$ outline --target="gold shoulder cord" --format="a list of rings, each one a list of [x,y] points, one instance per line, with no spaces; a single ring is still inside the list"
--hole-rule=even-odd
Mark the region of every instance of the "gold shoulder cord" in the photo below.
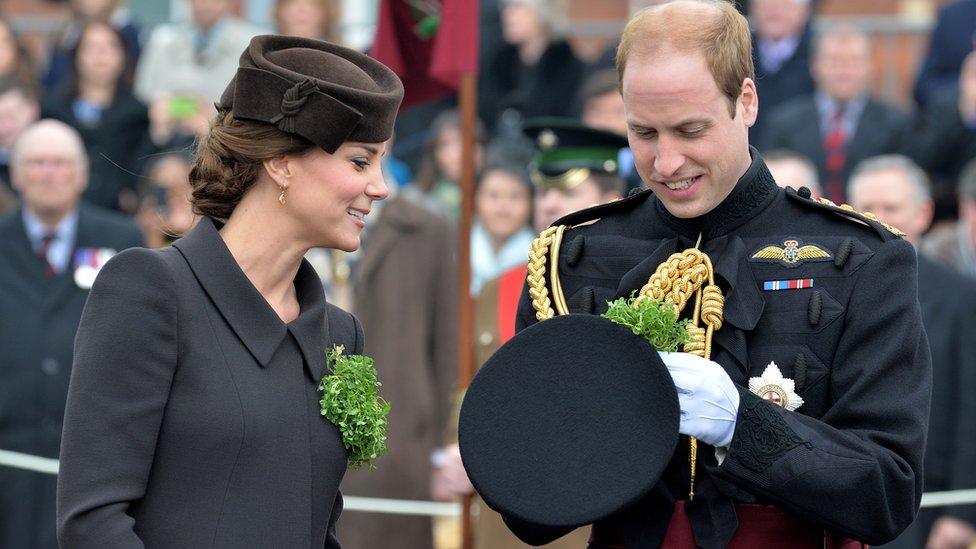
[[[820,197],[815,200],[819,203],[835,207],[850,212],[856,213],[867,219],[877,222],[894,235],[901,238],[906,236],[906,233],[897,228],[882,221],[874,214],[870,212],[860,212],[856,210],[851,206],[847,204],[838,205],[826,198]]]
[[[714,332],[723,326],[724,295],[714,281],[714,271],[710,260],[707,255],[696,248],[702,242],[700,236],[695,248],[673,254],[659,266],[648,282],[639,292],[637,301],[648,298],[671,303],[679,315],[684,309],[689,299],[694,295],[695,301],[693,315],[690,324],[687,328],[693,340],[684,345],[683,351],[708,359],[711,355],[711,345]],[[689,445],[690,477],[689,500],[693,500],[696,475],[697,457],[697,439],[690,436]],[[701,320],[705,327],[699,326]]]
[[[564,233],[568,226],[561,225],[547,228],[532,243],[529,252],[527,270],[527,282],[533,307],[536,312],[536,318],[540,321],[549,319],[554,317],[556,313],[564,315],[569,313],[558,275],[558,255]],[[552,289],[552,299],[550,299],[549,290],[546,285],[545,274],[547,261],[551,262],[550,282]],[[552,309],[555,302],[556,312]]]
[[[691,297],[695,298],[693,315],[688,330],[693,340],[684,345],[683,351],[708,359],[711,355],[711,344],[714,331],[721,328],[723,320],[724,296],[714,281],[714,271],[710,259],[696,247],[702,242],[700,236],[695,248],[671,255],[655,272],[641,289],[635,303],[648,298],[671,303],[680,316]],[[532,243],[529,254],[527,281],[537,319],[541,321],[569,313],[558,275],[558,256],[563,234],[568,227],[563,225],[547,228]],[[693,499],[697,460],[697,440],[691,436],[689,448],[690,470],[690,485],[689,500]],[[547,260],[551,263],[550,276],[552,299],[546,286],[545,274]]]

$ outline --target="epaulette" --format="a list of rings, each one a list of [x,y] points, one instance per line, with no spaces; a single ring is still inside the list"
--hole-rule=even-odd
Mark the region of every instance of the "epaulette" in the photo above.
[[[604,216],[608,213],[625,210],[636,205],[646,198],[652,192],[648,189],[643,189],[638,192],[634,192],[625,198],[618,199],[607,203],[595,205],[587,208],[570,213],[556,220],[551,226],[567,225],[571,227],[577,225],[598,219]]]
[[[873,214],[869,212],[859,212],[846,204],[838,205],[826,198],[812,198],[809,189],[802,187],[799,191],[786,187],[786,196],[806,206],[839,214],[845,219],[865,225],[875,230],[884,241],[894,237],[903,238],[906,233],[888,224],[881,221]]]

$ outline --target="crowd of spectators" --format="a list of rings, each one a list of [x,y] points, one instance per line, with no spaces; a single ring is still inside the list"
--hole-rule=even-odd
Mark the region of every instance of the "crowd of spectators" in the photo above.
[[[0,18],[0,258],[0,448],[56,459],[74,333],[93,273],[113,252],[132,245],[165,246],[194,226],[188,182],[194,140],[208,130],[214,106],[237,67],[239,56],[254,35],[269,32],[341,41],[339,0],[276,0],[269,15],[275,29],[261,28],[235,15],[231,0],[187,0],[187,20],[146,28],[130,16],[123,0],[70,0],[70,17],[37,54],[27,49],[12,20]],[[380,462],[378,474],[350,474],[344,488],[347,494],[408,499],[450,499],[470,492],[451,435],[457,373],[457,240],[465,236],[471,243],[471,294],[496,325],[503,280],[522,266],[532,237],[567,212],[619,198],[642,185],[627,148],[619,152],[619,175],[592,177],[570,190],[541,186],[530,176],[535,142],[524,135],[523,126],[544,117],[578,121],[588,127],[626,135],[628,128],[610,45],[602,56],[587,60],[575,50],[563,3],[556,0],[482,0],[482,44],[474,160],[477,176],[472,234],[457,234],[462,203],[461,116],[452,99],[416,108],[431,116],[395,140],[408,145],[383,160],[392,196],[371,211],[359,252],[314,251],[307,256],[320,275],[330,300],[356,313],[366,326],[367,353],[375,357],[385,396],[395,404],[390,423],[390,455]],[[976,402],[976,355],[968,327],[976,327],[976,0],[951,0],[940,10],[917,74],[910,110],[877,97],[879,69],[872,36],[851,21],[818,20],[818,3],[810,0],[752,0],[748,2],[761,113],[750,137],[778,182],[866,210],[905,231],[920,252],[918,285],[935,366],[935,392],[926,467],[926,489],[976,488],[976,424],[966,420]],[[43,474],[0,467],[0,548],[54,548],[54,481]],[[406,548],[453,547],[452,523],[433,525],[427,518],[349,512],[339,525],[344,547],[359,549],[394,545]],[[893,546],[965,547],[976,540],[976,505],[931,510]],[[477,329],[473,337],[479,359],[505,337]],[[515,547],[512,537],[493,547]]]

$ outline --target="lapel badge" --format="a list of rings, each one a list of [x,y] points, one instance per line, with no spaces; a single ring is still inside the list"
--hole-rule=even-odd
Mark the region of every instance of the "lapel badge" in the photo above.
[[[752,255],[751,259],[758,262],[780,263],[790,268],[806,262],[816,262],[831,261],[833,258],[831,254],[822,248],[814,244],[800,245],[799,239],[788,239],[783,242],[783,247],[772,245],[764,247]]]
[[[795,392],[795,381],[784,377],[775,362],[770,362],[760,377],[750,377],[748,385],[751,392],[764,399],[784,408],[789,411],[794,411],[804,403],[803,399]]]
[[[83,290],[90,290],[101,267],[117,252],[113,249],[109,248],[78,248],[74,254],[74,273],[73,277],[76,285]]]

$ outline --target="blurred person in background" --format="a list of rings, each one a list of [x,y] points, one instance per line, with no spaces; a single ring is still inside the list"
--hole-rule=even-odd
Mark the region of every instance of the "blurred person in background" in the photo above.
[[[976,0],[951,0],[947,2],[941,2],[942,6],[935,24],[929,36],[930,40],[928,50],[916,80],[914,94],[919,106],[926,106],[929,102],[945,92],[955,88],[964,59],[971,53],[976,45]]]
[[[912,144],[908,154],[936,179],[937,188],[953,188],[963,166],[972,159],[976,158],[976,49],[967,55],[960,71],[958,84],[944,90],[932,97],[925,109],[921,112],[913,132]]]
[[[191,188],[189,180],[191,162],[186,153],[174,152],[155,157],[148,167],[139,192],[139,207],[136,214],[136,220],[141,228],[148,247],[156,248],[168,245],[191,230],[197,219],[193,212],[190,198]]]
[[[971,339],[976,330],[976,280],[965,277],[923,255],[918,254],[918,297],[931,351],[933,371],[932,401],[924,466],[924,485],[927,492],[976,488],[976,440],[972,437],[976,430],[976,349]],[[932,220],[933,206],[926,174],[906,156],[888,155],[865,160],[855,168],[850,181],[850,203],[856,210],[873,212],[883,221],[899,228],[906,233],[905,239],[916,246]],[[971,505],[921,509],[914,523],[894,541],[883,546],[892,548],[965,549],[976,540],[976,507]]]
[[[141,26],[131,18],[122,0],[70,0],[71,17],[59,35],[48,57],[45,72],[41,84],[47,93],[61,89],[73,76],[75,51],[80,41],[82,28],[91,23],[105,23],[116,29],[123,38],[127,55],[134,67],[138,61],[141,50],[140,36]]]
[[[525,265],[525,257],[536,234],[531,227],[532,197],[532,186],[527,172],[514,166],[497,165],[488,167],[478,180],[474,196],[475,221],[471,232],[471,294],[477,296],[485,283],[514,267]]]
[[[416,500],[429,500],[433,465],[430,458],[442,445],[457,381],[458,333],[457,230],[448,218],[407,188],[398,192],[391,189],[391,197],[382,203],[375,203],[368,217],[360,255],[333,261],[333,284],[327,291],[329,301],[342,290],[335,285],[345,280],[351,283],[353,310],[365,328],[365,354],[374,357],[383,397],[393,404],[396,411],[389,416],[388,439],[389,454],[382,457],[375,470],[348,471],[341,487],[344,495]],[[342,549],[373,549],[392,546],[401,549],[430,549],[432,545],[432,522],[429,517],[370,513],[346,513],[340,521]]]
[[[537,232],[541,232],[558,219],[575,211],[621,198],[624,190],[624,184],[619,175],[619,150],[628,146],[626,137],[610,132],[589,128],[571,119],[548,119],[531,121],[526,124],[526,135],[540,148],[532,169],[532,179],[535,186],[533,221]],[[602,156],[578,155],[586,149],[598,150]],[[567,149],[575,151],[571,157],[565,160],[557,158]],[[559,152],[554,159],[552,151]]]
[[[870,39],[867,34],[852,27],[841,26],[826,31],[816,38],[811,69],[818,89],[812,94],[796,98],[776,107],[766,120],[765,138],[761,143],[761,150],[781,148],[792,150],[813,160],[816,165],[825,196],[836,203],[845,203],[847,179],[853,167],[862,160],[876,155],[899,152],[903,147],[909,124],[907,115],[870,95],[875,73]]]
[[[15,75],[0,76],[0,186],[11,189],[10,166],[10,157],[13,146],[20,134],[31,124],[39,120],[40,108],[35,88],[26,84]]]
[[[778,186],[783,187],[791,187],[796,190],[805,187],[811,191],[811,195],[815,197],[823,196],[818,177],[816,167],[809,158],[789,150],[783,149],[775,149],[761,154],[766,165]]]
[[[144,243],[138,229],[126,217],[80,202],[88,177],[88,162],[82,141],[76,131],[59,121],[43,120],[28,127],[17,140],[12,155],[13,184],[20,193],[23,206],[0,218],[0,318],[0,355],[4,356],[0,377],[0,449],[57,459],[70,370],[74,337],[87,296],[98,270],[115,252]],[[0,467],[0,547],[7,549],[57,549],[55,527],[56,476]]]
[[[921,248],[923,252],[960,273],[976,278],[976,159],[972,159],[964,168],[959,178],[956,192],[958,204],[958,222],[931,231],[922,242]]]
[[[454,108],[439,114],[431,124],[413,186],[423,199],[441,213],[455,221],[460,218],[461,192],[460,188],[462,143],[460,112]],[[484,159],[484,129],[479,123],[476,127],[475,172],[479,172]]]
[[[625,136],[627,132],[626,114],[622,97],[619,90],[619,78],[615,69],[606,69],[595,72],[585,79],[580,89],[581,112],[580,117],[583,124],[592,128],[609,131]]]
[[[573,101],[583,77],[584,65],[575,55],[569,44],[563,37],[563,7],[560,0],[503,0],[501,16],[504,44],[492,53],[489,62],[484,65],[479,75],[479,115],[491,134],[507,138],[515,138],[519,133],[522,121],[529,118],[543,116],[570,116],[574,107]]]
[[[752,52],[756,75],[756,85],[763,102],[757,122],[751,129],[750,136],[753,143],[759,143],[763,136],[767,115],[776,106],[796,97],[814,92],[814,83],[810,73],[811,26],[811,8],[809,0],[754,0],[749,4],[754,28],[752,36],[753,48]]]
[[[85,200],[97,206],[134,213],[136,206],[135,190],[145,157],[153,151],[149,136],[149,120],[146,106],[133,95],[131,87],[133,64],[120,31],[106,23],[95,22],[83,26],[79,31],[78,42],[74,52],[71,77],[61,89],[49,95],[42,103],[42,117],[60,120],[73,127],[81,135],[91,163],[89,183],[83,196]]]
[[[157,146],[165,146],[174,137],[184,137],[184,144],[191,142],[194,135],[203,135],[207,130],[213,103],[218,100],[225,85],[234,76],[241,52],[246,49],[251,38],[260,33],[260,29],[231,15],[231,0],[187,0],[190,18],[187,22],[159,26],[152,31],[136,70],[135,81],[135,95],[150,106],[150,116],[153,127],[153,140]]]
[[[620,149],[627,146],[626,137],[586,126],[575,120],[546,118],[527,121],[524,134],[538,148],[530,169],[530,178],[535,185],[536,230],[541,231],[556,219],[579,209],[619,198],[624,184],[617,171],[616,160]],[[474,363],[478,368],[503,344],[514,336],[516,311],[527,273],[527,257],[532,240],[523,247],[519,264],[485,283],[475,298],[474,309]],[[457,442],[457,424],[461,395],[457,400],[445,446],[436,456],[431,492],[436,500],[447,501],[475,493],[463,467]],[[473,523],[476,549],[507,549],[528,547],[512,534],[504,524],[500,515],[476,499],[478,513]],[[587,528],[580,529],[545,546],[554,549],[578,549],[586,546],[590,535]],[[539,201],[546,195],[546,215],[555,216],[543,225],[538,221]],[[574,307],[580,303],[571,300]]]
[[[30,89],[30,93],[36,97],[40,93],[33,63],[24,44],[14,30],[12,24],[7,19],[0,17],[0,77],[12,76],[21,82],[23,86]]]
[[[273,16],[278,34],[303,37],[324,40],[334,43],[341,43],[341,36],[339,31],[340,17],[340,0],[277,0],[274,5]]]

